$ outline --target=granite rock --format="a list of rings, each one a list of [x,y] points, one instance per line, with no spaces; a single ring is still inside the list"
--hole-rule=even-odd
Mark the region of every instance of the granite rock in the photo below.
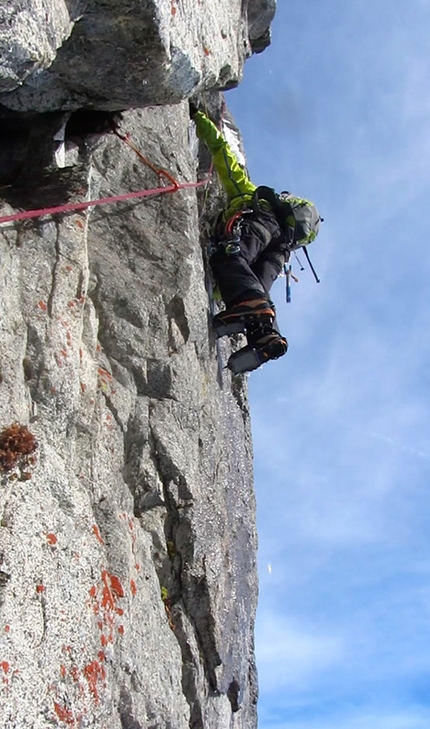
[[[4,729],[46,729],[52,726],[105,729],[255,729],[257,685],[253,638],[257,593],[255,504],[247,379],[231,375],[224,365],[241,338],[216,342],[209,322],[216,311],[207,259],[208,226],[224,200],[204,149],[198,145],[185,100],[190,93],[202,94],[212,117],[219,122],[224,100],[218,90],[239,83],[246,57],[268,45],[275,3],[270,0],[168,0],[0,0],[0,215],[113,196],[198,180],[203,184],[156,195],[0,225],[0,711]],[[224,117],[236,137],[238,132],[227,110]]]
[[[236,85],[241,78],[245,59],[252,53],[252,47],[261,50],[270,42],[269,32],[274,0],[232,0],[221,2],[217,0],[138,0],[13,0],[0,0],[0,22],[2,29],[0,40],[0,103],[13,110],[42,112],[86,108],[113,110],[139,107],[155,104],[173,104],[201,89],[224,89]]]
[[[229,345],[223,342],[219,353],[209,325],[210,313],[204,238],[199,243],[199,230],[218,191],[213,180],[201,194],[200,211],[194,189],[1,227],[1,348],[0,421],[2,429],[16,423],[27,427],[37,440],[36,463],[2,473],[0,492],[0,572],[6,576],[0,587],[1,706],[5,729],[67,726],[119,729],[158,728],[250,729],[256,722],[256,677],[253,648],[253,626],[257,594],[255,509],[252,473],[252,452],[245,378],[232,378],[223,368]],[[22,206],[36,207],[68,189],[70,199],[100,197],[159,186],[157,175],[114,133],[85,134],[80,120],[80,137],[65,130],[65,157],[72,155],[75,164],[35,179],[35,170],[24,163],[16,184],[3,190],[2,215]],[[195,179],[192,132],[185,104],[125,112],[119,126],[156,167],[165,169],[181,182]],[[37,136],[41,160],[56,152],[51,136],[62,119],[40,116]],[[39,144],[46,130],[46,148]]]

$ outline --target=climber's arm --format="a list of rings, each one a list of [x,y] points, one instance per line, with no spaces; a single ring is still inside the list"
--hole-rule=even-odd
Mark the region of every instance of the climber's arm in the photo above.
[[[211,154],[214,166],[218,174],[229,199],[230,200],[237,197],[250,196],[254,193],[256,187],[247,176],[227,142],[215,125],[203,112],[199,111],[194,114],[192,118],[195,123],[197,135],[201,140],[205,142]]]

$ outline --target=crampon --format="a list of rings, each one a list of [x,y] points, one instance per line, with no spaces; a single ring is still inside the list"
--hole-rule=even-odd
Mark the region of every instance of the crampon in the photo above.
[[[255,343],[249,344],[231,355],[228,361],[227,366],[235,375],[253,371],[270,360],[277,359],[284,355],[287,352],[288,346],[287,340],[283,337],[276,333],[272,333],[263,337]]]

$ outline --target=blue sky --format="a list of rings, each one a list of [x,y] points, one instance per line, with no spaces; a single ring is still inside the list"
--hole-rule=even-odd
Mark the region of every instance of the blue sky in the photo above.
[[[249,376],[258,510],[260,589],[256,642],[260,689],[259,729],[430,729],[430,350],[429,255],[430,143],[430,0],[360,0],[280,0],[272,31],[272,46],[246,63],[244,83],[227,94],[227,101],[243,134],[252,181],[311,198],[325,219],[321,233],[309,251],[322,283],[316,285],[310,272],[294,268],[301,281],[292,289],[292,302],[286,306],[283,278],[272,289],[282,330],[291,344],[288,354]]]

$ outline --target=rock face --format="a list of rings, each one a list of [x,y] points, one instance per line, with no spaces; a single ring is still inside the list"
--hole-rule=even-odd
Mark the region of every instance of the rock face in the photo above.
[[[237,84],[240,79],[244,60],[253,50],[261,50],[270,42],[269,28],[274,12],[274,0],[203,0],[94,0],[0,0],[0,22],[2,29],[0,41],[0,104],[19,111],[51,111],[61,109],[95,108],[113,110],[157,104],[175,104],[195,90],[221,88]]]
[[[257,594],[255,508],[252,477],[252,455],[246,382],[222,369],[231,345],[224,341],[217,347],[209,324],[213,307],[206,261],[205,226],[221,200],[213,178],[207,185],[120,203],[0,225],[1,284],[0,317],[0,708],[4,729],[60,727],[111,729],[249,729],[255,728],[257,688],[253,646],[253,628]],[[42,23],[46,9],[43,0],[30,13],[16,0],[2,9],[16,45],[2,59],[3,107],[0,111],[1,216],[15,212],[171,185],[157,170],[163,169],[181,183],[196,180],[196,143],[185,102],[166,104],[170,92],[175,102],[187,89],[166,67],[165,48],[158,40],[141,48],[143,56],[159,53],[153,77],[159,80],[158,104],[112,116],[102,110],[110,106],[104,55],[93,50],[91,82],[79,99],[96,110],[65,113],[57,92],[63,82],[70,99],[78,97],[66,79],[64,47],[80,49],[76,28],[130,28],[134,12],[136,40],[142,43],[143,14],[160,19],[150,3],[105,4],[106,16],[96,14],[98,3],[56,2],[51,24]],[[35,68],[50,70],[49,93],[34,91]],[[218,2],[219,12],[232,22],[241,3]],[[168,47],[178,47],[196,32],[182,25]],[[186,11],[186,3],[172,3],[168,10],[170,24]],[[49,97],[50,114],[22,114],[4,107],[43,109]],[[206,97],[214,117],[222,106],[218,92]],[[76,89],[80,71],[91,57],[74,55]],[[209,24],[204,9],[191,4],[204,29]],[[235,43],[238,61],[228,83],[241,74],[239,42]],[[134,149],[112,132],[112,120],[129,139]],[[144,102],[130,80],[127,99]],[[207,75],[197,83],[220,83],[219,75]],[[234,37],[243,39],[247,26],[244,21]],[[199,176],[208,160],[201,149]],[[94,89],[104,87],[106,106]],[[112,97],[118,102],[113,80]]]

